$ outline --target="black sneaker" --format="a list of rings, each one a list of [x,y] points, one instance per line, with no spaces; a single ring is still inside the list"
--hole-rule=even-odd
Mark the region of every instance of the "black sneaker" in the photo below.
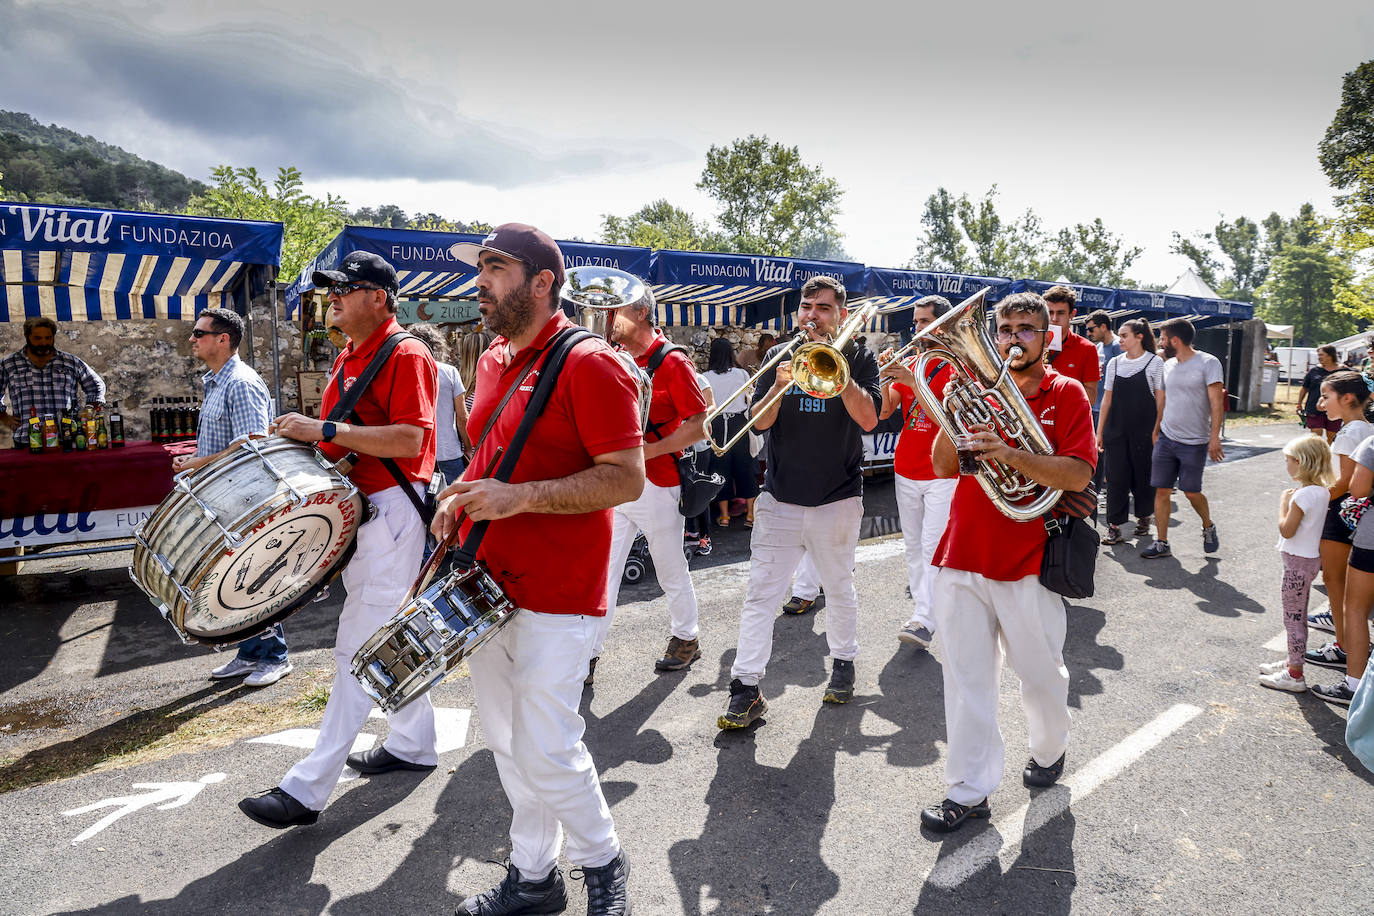
[[[1066,759],[1066,751],[1057,761],[1046,767],[1040,766],[1033,757],[1029,758],[1023,773],[1023,784],[1029,788],[1047,788],[1053,786],[1062,775]]]
[[[1205,553],[1214,553],[1218,551],[1219,547],[1219,539],[1215,523],[1202,529],[1203,547]]]
[[[1141,558],[1153,559],[1167,557],[1171,557],[1171,550],[1167,541],[1156,539],[1144,550],[1140,554]]]
[[[730,698],[726,712],[718,718],[718,728],[723,730],[746,728],[766,713],[767,705],[757,685],[745,685],[737,678],[730,682]]]
[[[1345,651],[1338,646],[1333,641],[1325,644],[1315,650],[1311,650],[1304,653],[1304,659],[1306,663],[1337,670],[1345,672],[1347,665],[1347,657]]]
[[[1143,537],[1150,536],[1152,527],[1152,515],[1139,519],[1133,532],[1133,536],[1138,538]]]
[[[570,872],[571,877],[583,880],[587,889],[588,899],[587,916],[628,916],[631,911],[628,895],[628,878],[630,866],[626,855],[622,849],[613,860],[605,866],[597,867],[582,866]]]
[[[1310,692],[1329,702],[1347,706],[1351,705],[1354,694],[1343,679],[1333,685],[1314,685],[1310,687]]]
[[[825,607],[825,597],[822,591],[814,600],[804,599],[794,595],[782,607],[782,613],[790,615],[801,615],[813,610],[819,610]]]
[[[855,673],[853,660],[834,659],[832,673],[830,681],[823,698],[823,702],[839,704],[848,703],[854,697]]]
[[[456,916],[514,916],[526,914],[551,914],[564,912],[567,905],[566,890],[562,875],[557,866],[541,882],[526,881],[517,868],[506,861],[507,877],[496,887],[483,893],[465,898],[456,911]]]
[[[1102,538],[1100,543],[1104,545],[1113,545],[1123,543],[1125,539],[1121,531],[1120,526],[1113,524],[1109,524],[1106,536]]]
[[[947,833],[952,832],[962,826],[965,820],[972,818],[990,818],[990,807],[986,798],[982,801],[968,806],[960,805],[947,798],[939,804],[930,806],[922,810],[920,820],[923,827],[938,833]]]

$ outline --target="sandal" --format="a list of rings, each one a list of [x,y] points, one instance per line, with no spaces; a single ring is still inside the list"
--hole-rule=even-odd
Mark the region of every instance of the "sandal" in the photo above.
[[[717,527],[728,528],[730,524],[730,516],[726,515],[722,515],[716,519]]]
[[[990,807],[986,799],[971,806],[960,805],[947,798],[939,804],[928,807],[921,812],[920,819],[922,826],[939,833],[950,833],[961,827],[964,821],[970,818],[986,818],[990,816]]]
[[[754,525],[754,519],[751,517],[747,517],[744,521],[743,526],[747,529],[752,529]]]

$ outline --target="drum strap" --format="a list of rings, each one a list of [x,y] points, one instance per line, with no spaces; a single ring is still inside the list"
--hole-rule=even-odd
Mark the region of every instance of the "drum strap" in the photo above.
[[[526,406],[520,424],[508,445],[492,479],[508,482],[512,476],[525,442],[534,424],[542,414],[552,396],[557,379],[571,350],[584,339],[601,339],[584,328],[568,328],[559,332],[550,345],[539,374],[539,379]],[[489,521],[480,521],[473,524],[455,557],[454,564],[459,569],[471,568],[475,563],[477,553],[488,526]]]

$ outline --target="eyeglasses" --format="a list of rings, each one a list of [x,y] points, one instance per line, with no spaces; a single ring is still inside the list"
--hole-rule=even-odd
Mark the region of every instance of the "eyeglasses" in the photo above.
[[[1000,343],[1005,343],[1015,339],[1024,344],[1029,344],[1035,340],[1035,335],[1047,333],[1049,329],[1026,329],[1014,332],[1002,330],[996,331],[996,340]]]
[[[199,339],[208,336],[216,336],[225,333],[217,331],[200,329],[196,328],[191,330],[191,334],[194,338]]]
[[[363,283],[342,283],[330,285],[327,289],[328,296],[333,297],[342,298],[359,289],[370,290],[380,289],[378,287]]]

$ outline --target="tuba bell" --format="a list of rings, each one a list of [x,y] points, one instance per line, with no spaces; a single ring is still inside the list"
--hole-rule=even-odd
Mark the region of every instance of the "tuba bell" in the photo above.
[[[572,308],[579,324],[609,342],[615,311],[624,306],[646,306],[652,311],[655,305],[652,292],[642,280],[634,275],[614,268],[588,265],[567,269],[559,297]],[[625,350],[617,348],[615,352],[639,388],[639,408],[642,431],[648,428],[652,381],[647,372],[636,364],[634,358]]]
[[[1040,455],[1053,455],[1052,447],[1009,372],[1010,362],[1024,351],[1014,346],[1007,360],[1003,360],[988,334],[984,303],[987,287],[962,302],[912,339],[928,345],[913,367],[917,394],[925,410],[952,440],[977,425],[989,425],[1007,442],[1017,448]],[[977,479],[996,508],[1011,519],[1025,521],[1043,516],[1058,500],[1062,491],[1033,482],[1017,469],[990,459],[978,461]],[[943,400],[937,398],[927,382],[927,362],[941,358],[954,368],[956,375],[946,388]]]

